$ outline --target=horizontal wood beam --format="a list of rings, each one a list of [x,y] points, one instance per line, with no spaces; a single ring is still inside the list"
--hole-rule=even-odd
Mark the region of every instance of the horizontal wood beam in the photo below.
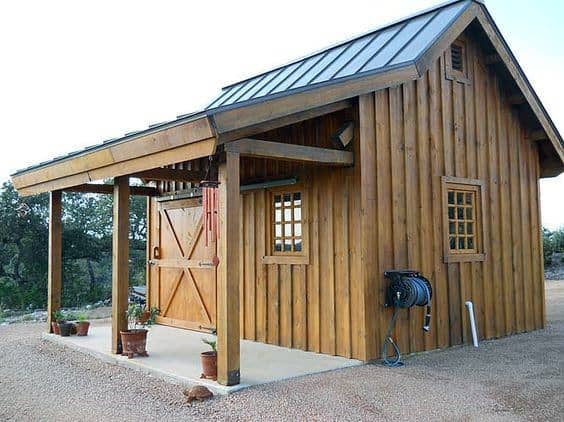
[[[264,132],[303,121],[313,119],[325,115],[337,112],[345,109],[350,108],[354,105],[354,101],[350,99],[345,100],[314,108],[289,115],[269,120],[256,124],[227,132],[218,135],[218,142],[221,144],[231,141],[252,136]]]
[[[521,94],[516,94],[508,97],[507,100],[510,105],[521,105],[527,103],[527,101],[525,97]]]
[[[146,156],[150,156],[164,151],[196,143],[214,137],[210,122],[206,116],[192,121],[161,129],[120,141],[103,144],[96,149],[45,164],[36,168],[12,175],[13,184],[18,189],[27,187],[61,178],[91,171],[109,166],[126,162]],[[141,170],[158,167],[159,165],[138,169]],[[183,157],[179,157],[179,161],[184,161]]]
[[[534,130],[527,135],[526,138],[529,141],[533,141],[535,142],[549,139],[547,134],[546,134],[544,130]]]
[[[497,54],[490,54],[485,57],[485,64],[487,65],[491,65],[499,63],[503,62],[502,61],[501,57]]]
[[[156,168],[131,174],[128,176],[148,180],[174,181],[183,182],[200,182],[205,176],[204,172],[198,171],[167,168]]]
[[[83,184],[63,189],[67,192],[85,193],[106,194],[114,194],[114,185],[98,184]],[[152,187],[138,186],[130,186],[129,191],[131,195],[142,196],[157,196],[159,193],[157,189]]]
[[[132,159],[122,162],[56,179],[25,187],[16,187],[20,196],[27,196],[49,191],[65,189],[77,185],[104,179],[130,175],[131,174],[179,162],[192,160],[197,158],[206,157],[215,153],[216,147],[216,142],[215,138],[210,138],[202,141],[194,142],[186,145]]]
[[[314,147],[284,143],[265,141],[256,139],[246,138],[225,144],[225,151],[239,154],[245,156],[274,159],[286,161],[295,161],[327,165],[342,166],[350,166],[354,164],[354,156],[352,152],[332,149]]]

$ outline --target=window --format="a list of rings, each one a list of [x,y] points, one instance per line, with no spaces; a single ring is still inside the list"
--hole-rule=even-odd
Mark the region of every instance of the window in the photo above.
[[[484,254],[482,246],[482,224],[481,219],[483,183],[479,180],[443,177],[443,197],[445,236],[445,245],[444,250],[445,262],[468,261],[479,261],[484,259]]]
[[[302,196],[301,192],[285,192],[283,193],[277,193],[272,196],[273,216],[273,253],[299,253],[303,251],[302,216]]]
[[[470,80],[468,75],[467,54],[466,46],[463,40],[456,40],[445,53],[444,57],[445,67],[445,77],[450,80],[459,82],[469,84]]]
[[[309,264],[308,247],[307,204],[307,190],[297,184],[291,187],[276,188],[267,192],[269,216],[267,220],[267,240],[266,255],[262,257],[262,264]]]
[[[463,49],[461,45],[453,44],[451,47],[451,59],[452,69],[456,71],[463,72],[464,72]]]

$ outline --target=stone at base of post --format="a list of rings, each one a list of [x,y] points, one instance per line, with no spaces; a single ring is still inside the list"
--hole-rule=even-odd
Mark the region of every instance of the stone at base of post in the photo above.
[[[120,342],[113,348],[112,352],[113,354],[117,354],[121,355],[123,352],[123,348],[121,342]]]
[[[241,370],[237,369],[228,372],[228,378],[226,384],[227,386],[238,385],[240,382],[240,371]]]

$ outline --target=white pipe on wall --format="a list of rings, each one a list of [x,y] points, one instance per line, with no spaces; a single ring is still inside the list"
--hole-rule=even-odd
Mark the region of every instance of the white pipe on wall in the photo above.
[[[465,304],[468,310],[472,335],[473,343],[474,347],[478,348],[478,340],[477,331],[473,307],[473,303],[470,301],[466,301]]]

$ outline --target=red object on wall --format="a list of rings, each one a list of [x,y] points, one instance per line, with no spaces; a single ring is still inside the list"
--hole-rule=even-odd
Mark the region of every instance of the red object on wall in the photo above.
[[[218,182],[214,181],[202,181],[200,184],[202,188],[204,221],[205,241],[206,248],[209,244],[209,241],[215,242],[219,237],[219,215],[218,213],[219,209]]]

